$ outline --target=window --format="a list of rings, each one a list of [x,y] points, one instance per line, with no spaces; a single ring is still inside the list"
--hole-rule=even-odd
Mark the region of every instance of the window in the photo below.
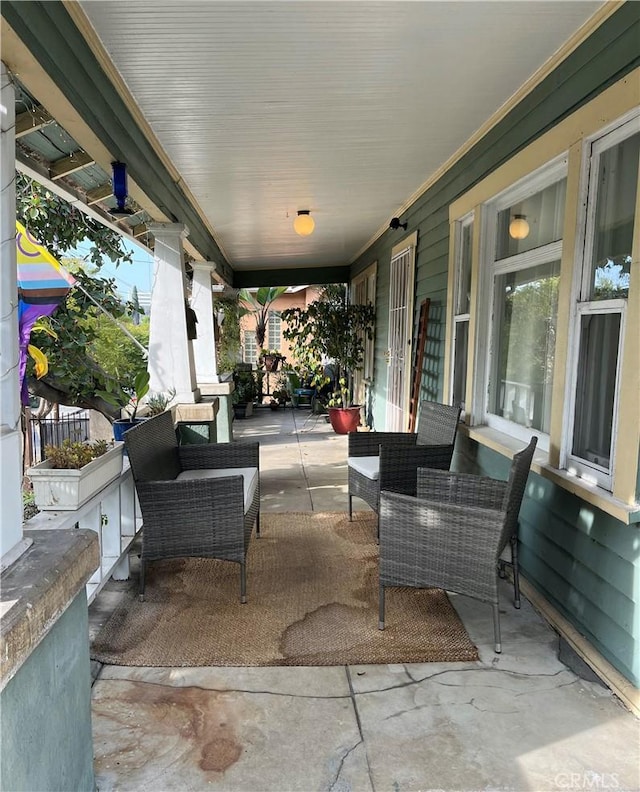
[[[488,295],[491,300],[492,314],[488,321],[489,348],[487,358],[486,422],[499,430],[525,440],[535,433],[540,437],[540,446],[548,448],[548,436],[550,432],[560,269],[566,185],[566,160],[562,159],[495,201],[490,212],[487,239],[489,250],[493,249],[489,271]]]
[[[255,331],[251,331],[245,330],[243,334],[243,359],[245,363],[256,363],[258,358],[256,336]]]
[[[545,477],[627,524],[637,519],[640,473],[637,377],[640,286],[635,276],[640,248],[640,116],[635,85],[622,81],[575,112],[571,125],[560,124],[544,133],[449,205],[450,245],[446,342],[447,355],[445,397],[452,402],[466,391],[465,414],[470,438],[508,454],[536,433]],[[471,246],[471,298],[466,302],[466,248]]]
[[[471,273],[473,226],[473,214],[457,223],[456,236],[454,298],[454,313],[452,381],[451,388],[452,404],[456,405],[460,404],[464,411],[466,394],[469,329],[471,293]]]
[[[351,294],[353,304],[363,305],[370,303],[375,306],[376,302],[376,291],[377,261],[357,277],[353,281]],[[364,365],[363,370],[357,373],[358,379],[370,381],[373,379],[374,367],[374,360],[375,344],[374,339],[364,335]]]
[[[267,344],[267,348],[275,350],[280,350],[281,344],[281,316],[279,311],[270,311],[268,317]]]
[[[612,489],[612,461],[614,457],[617,417],[617,397],[620,387],[620,361],[630,276],[640,153],[640,132],[635,118],[591,143],[587,152],[586,185],[586,212],[584,244],[580,246],[580,275],[575,315],[573,380],[575,388],[572,394],[568,435],[565,439],[565,464],[568,469],[608,489]]]

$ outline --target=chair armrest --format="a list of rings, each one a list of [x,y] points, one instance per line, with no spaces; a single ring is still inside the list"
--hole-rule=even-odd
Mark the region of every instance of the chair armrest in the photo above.
[[[384,490],[402,493],[413,496],[417,495],[417,477],[419,468],[425,467],[449,470],[453,453],[453,446],[421,446],[417,445],[410,447],[386,444],[381,446],[380,457],[379,488]]]
[[[259,442],[234,442],[226,443],[202,444],[179,446],[178,451],[180,464],[183,470],[196,469],[219,469],[224,468],[259,467]]]
[[[378,456],[381,445],[394,444],[405,446],[416,446],[417,435],[413,433],[391,432],[352,432],[348,434],[348,457],[369,456]]]
[[[447,503],[462,506],[467,506],[500,510],[504,511],[504,500],[508,482],[470,474],[455,473],[427,468],[422,468],[418,471],[417,480],[417,497],[423,499],[443,504]]]

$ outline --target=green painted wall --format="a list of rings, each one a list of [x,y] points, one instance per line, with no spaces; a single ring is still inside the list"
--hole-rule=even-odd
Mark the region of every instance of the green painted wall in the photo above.
[[[88,615],[86,595],[84,587],[47,635],[0,694],[0,732],[1,738],[0,789],[9,792],[90,791],[94,789],[93,756],[90,703],[91,688],[88,630]]]
[[[637,526],[628,526],[534,473],[530,473],[520,517],[520,558],[524,575],[598,650],[610,662],[634,684],[640,686],[640,535]],[[457,442],[452,468],[458,471],[476,473],[502,479],[507,478],[511,460],[467,438],[460,437]]]
[[[442,398],[449,235],[448,210],[451,203],[530,143],[640,64],[640,3],[627,2],[601,26],[556,69],[415,202],[399,219],[408,223],[407,231],[389,230],[351,266],[352,278],[372,263],[378,261],[377,291],[376,364],[372,397],[372,420],[375,428],[384,429],[386,397],[386,366],[383,354],[387,347],[389,267],[392,247],[414,231],[418,232],[416,267],[415,326],[421,301],[428,296],[431,300],[427,350],[423,363],[422,392],[423,398],[438,399]]]
[[[417,230],[414,328],[417,324],[420,302],[428,296],[431,300],[426,353],[422,362],[422,398],[442,400],[443,388],[445,321],[449,239],[448,205],[523,148],[640,64],[640,3],[628,2],[606,21],[551,74],[400,217],[409,224],[406,231],[389,230],[352,265],[352,277],[377,260],[377,315],[374,382],[371,398],[371,423],[377,430],[385,429],[386,387],[386,360],[389,290],[389,265],[392,247]],[[538,475],[531,474],[521,515],[521,559],[524,576],[627,678],[640,685],[640,534],[637,526],[626,526]],[[453,468],[506,479],[510,461],[485,447],[460,438]]]

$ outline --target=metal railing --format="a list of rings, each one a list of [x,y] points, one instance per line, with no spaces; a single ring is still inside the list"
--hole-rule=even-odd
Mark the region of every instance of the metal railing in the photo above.
[[[58,419],[50,417],[40,418],[32,416],[29,420],[29,429],[32,443],[33,455],[33,465],[45,459],[45,446],[50,445],[59,447],[65,439],[69,439],[73,442],[85,442],[89,440],[90,428],[90,421],[89,414],[85,411],[79,411],[74,413],[63,415]]]

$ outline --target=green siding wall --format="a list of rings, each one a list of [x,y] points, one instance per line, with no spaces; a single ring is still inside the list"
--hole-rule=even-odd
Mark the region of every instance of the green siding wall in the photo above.
[[[640,597],[640,535],[636,526],[627,526],[535,473],[531,472],[520,517],[520,558],[524,575],[601,653],[636,686],[640,685],[640,621],[638,617]],[[459,438],[452,466],[454,470],[476,473],[502,479],[507,479],[510,461],[501,455],[466,438]]]
[[[6,792],[43,792],[47,790],[90,792],[94,790],[93,755],[90,702],[91,690],[88,627],[88,608],[84,586],[68,608],[0,694],[1,736],[0,788]]]
[[[415,202],[400,218],[409,224],[406,232],[389,230],[352,265],[352,277],[376,260],[378,264],[377,293],[376,361],[371,406],[372,427],[384,429],[387,373],[384,355],[387,345],[389,266],[392,247],[417,230],[415,302],[415,327],[423,298],[431,298],[426,352],[422,363],[421,397],[441,401],[443,392],[445,322],[449,240],[448,210],[450,204],[514,155],[640,64],[640,3],[628,2],[607,20],[555,70]],[[609,661],[637,686],[640,682],[639,616],[640,610],[640,536],[637,526],[626,526],[541,477],[531,473],[521,517],[521,558],[524,575]],[[461,438],[453,467],[505,479],[510,461],[493,451]]]

